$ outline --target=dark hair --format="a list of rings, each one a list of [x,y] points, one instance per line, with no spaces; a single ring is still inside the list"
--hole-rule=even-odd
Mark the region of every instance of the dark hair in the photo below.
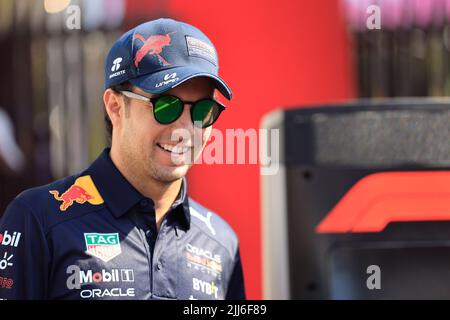
[[[109,144],[111,144],[112,138],[112,133],[113,127],[111,121],[105,107],[104,112],[104,117],[105,125],[107,133],[107,139]],[[132,90],[134,86],[129,82],[125,82],[120,84],[112,86],[109,88],[118,93],[121,91],[128,91]],[[125,96],[125,103],[127,103],[127,99]]]

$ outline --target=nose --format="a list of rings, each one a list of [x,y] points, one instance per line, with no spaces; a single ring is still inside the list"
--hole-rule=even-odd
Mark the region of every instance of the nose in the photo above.
[[[175,139],[180,143],[184,141],[185,144],[190,144],[191,140],[195,134],[195,129],[191,119],[190,108],[191,104],[185,103],[184,107],[183,112],[180,116],[171,126],[170,130],[172,133],[172,140]]]
[[[185,103],[184,106],[183,112],[179,118],[174,124],[176,128],[183,128],[192,131],[194,128],[191,118],[190,109],[192,104],[190,103]]]

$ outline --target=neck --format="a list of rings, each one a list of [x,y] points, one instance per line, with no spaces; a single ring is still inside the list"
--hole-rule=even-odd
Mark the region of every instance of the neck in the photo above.
[[[158,231],[162,221],[180,192],[182,182],[181,178],[172,182],[167,182],[155,180],[153,177],[144,177],[134,171],[132,166],[125,165],[118,153],[111,147],[110,156],[112,161],[117,168],[121,173],[134,188],[144,196],[153,200],[155,207],[156,222]]]

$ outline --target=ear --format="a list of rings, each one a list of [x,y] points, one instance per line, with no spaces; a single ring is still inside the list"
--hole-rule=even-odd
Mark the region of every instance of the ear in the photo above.
[[[118,93],[113,90],[109,88],[104,92],[103,98],[104,106],[114,128],[119,128],[121,123],[121,119],[124,114],[123,109],[123,101]]]

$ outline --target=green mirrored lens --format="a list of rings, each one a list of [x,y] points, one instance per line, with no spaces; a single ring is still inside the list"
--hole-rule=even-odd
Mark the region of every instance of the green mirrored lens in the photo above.
[[[164,124],[168,124],[174,122],[181,114],[183,110],[183,104],[178,98],[170,96],[163,96],[158,98],[154,105],[154,111],[155,119],[160,123]]]
[[[217,119],[220,113],[220,108],[216,102],[212,100],[203,100],[196,103],[192,110],[192,117],[194,124],[201,123],[201,127],[204,128],[209,126],[214,123]]]

